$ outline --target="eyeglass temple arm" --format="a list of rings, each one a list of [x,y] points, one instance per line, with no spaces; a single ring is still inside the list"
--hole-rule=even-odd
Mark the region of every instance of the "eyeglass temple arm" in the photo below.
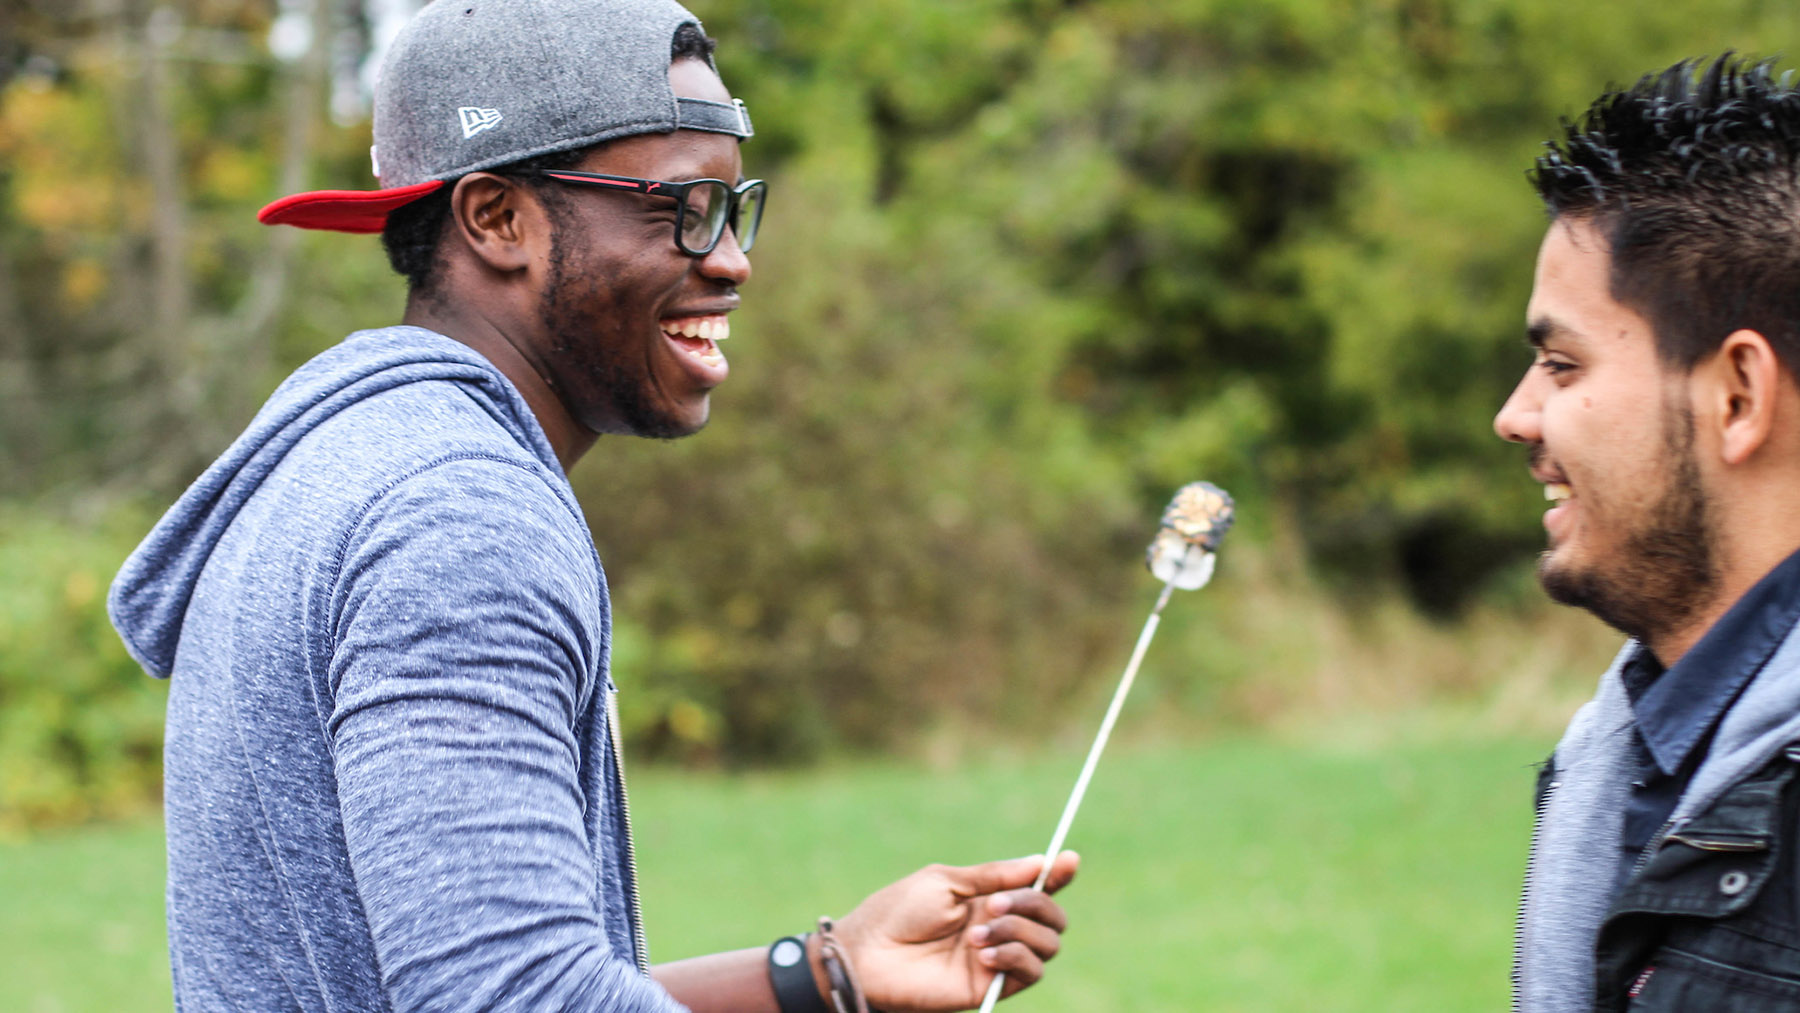
[[[675,191],[670,195],[676,195],[686,186],[682,184],[674,184],[661,181],[636,179],[627,177],[618,177],[572,170],[540,170],[541,175],[568,182],[603,185],[625,190],[648,194],[663,190]]]

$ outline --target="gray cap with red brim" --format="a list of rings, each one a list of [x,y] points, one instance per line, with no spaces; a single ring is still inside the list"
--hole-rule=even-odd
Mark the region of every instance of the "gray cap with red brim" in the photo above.
[[[749,138],[754,132],[742,101],[724,103],[673,95],[668,78],[673,35],[681,25],[700,22],[674,0],[437,0],[421,11],[397,38],[386,56],[376,90],[372,157],[382,189],[367,191],[316,191],[283,197],[258,212],[262,223],[365,233],[381,232],[390,211],[423,197],[464,174],[633,135],[691,129]]]

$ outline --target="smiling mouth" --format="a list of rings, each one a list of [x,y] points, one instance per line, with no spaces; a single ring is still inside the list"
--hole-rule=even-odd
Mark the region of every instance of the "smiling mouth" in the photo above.
[[[660,322],[660,328],[666,337],[686,354],[707,366],[716,367],[724,364],[725,358],[716,343],[729,338],[730,326],[725,314],[703,315],[665,319]]]
[[[1572,498],[1572,488],[1566,483],[1546,483],[1544,487],[1545,500],[1559,504]]]

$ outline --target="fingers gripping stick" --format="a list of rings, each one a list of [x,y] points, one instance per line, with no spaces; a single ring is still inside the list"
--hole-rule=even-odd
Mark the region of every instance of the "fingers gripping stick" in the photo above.
[[[1061,848],[1148,647],[1160,623],[1160,616],[1174,589],[1194,590],[1205,586],[1214,572],[1218,545],[1234,521],[1234,500],[1223,490],[1207,482],[1194,482],[1180,488],[1164,512],[1158,532],[1147,551],[1147,566],[1164,585],[1138,639],[1046,851],[1046,859],[1034,886],[1043,889],[1055,858]],[[995,975],[980,1008],[981,1013],[991,1013],[1004,986],[1005,975]]]

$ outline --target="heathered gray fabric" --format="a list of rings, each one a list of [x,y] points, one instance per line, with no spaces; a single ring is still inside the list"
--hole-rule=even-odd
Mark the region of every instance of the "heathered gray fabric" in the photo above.
[[[1518,996],[1523,1010],[1590,1013],[1593,994],[1593,953],[1600,922],[1610,902],[1620,844],[1622,818],[1635,766],[1630,750],[1632,713],[1619,671],[1633,648],[1628,644],[1601,678],[1596,696],[1575,714],[1554,753],[1556,777],[1534,834],[1517,941]]]
[[[1518,995],[1523,1009],[1532,1013],[1590,1013],[1594,1000],[1594,954],[1600,923],[1610,903],[1620,847],[1621,819],[1630,789],[1632,711],[1619,672],[1636,643],[1627,643],[1601,680],[1596,697],[1578,711],[1555,750],[1556,782],[1537,824],[1525,887],[1517,945]],[[1790,630],[1782,644],[1723,717],[1708,752],[1670,817],[1676,827],[1714,802],[1728,788],[1764,765],[1790,742],[1800,739],[1800,630]]]
[[[169,925],[176,1004],[181,1011],[566,1010],[668,1011],[681,1008],[633,967],[628,880],[606,712],[609,611],[603,573],[578,506],[532,413],[504,377],[466,346],[420,328],[358,332],[290,376],[237,441],[172,508],[126,563],[108,599],[115,624],[134,655],[155,675],[171,676],[165,756]]]
[[[740,133],[737,114],[708,116],[710,103],[692,102],[685,118],[668,82],[671,42],[678,26],[699,20],[674,0],[440,0],[424,8],[399,35],[385,57],[376,96],[373,127],[378,174],[384,188],[445,179],[555,151],[570,150],[621,137],[686,128],[748,134],[747,117]],[[462,109],[492,113],[491,126],[478,116],[474,133],[466,129]]]

